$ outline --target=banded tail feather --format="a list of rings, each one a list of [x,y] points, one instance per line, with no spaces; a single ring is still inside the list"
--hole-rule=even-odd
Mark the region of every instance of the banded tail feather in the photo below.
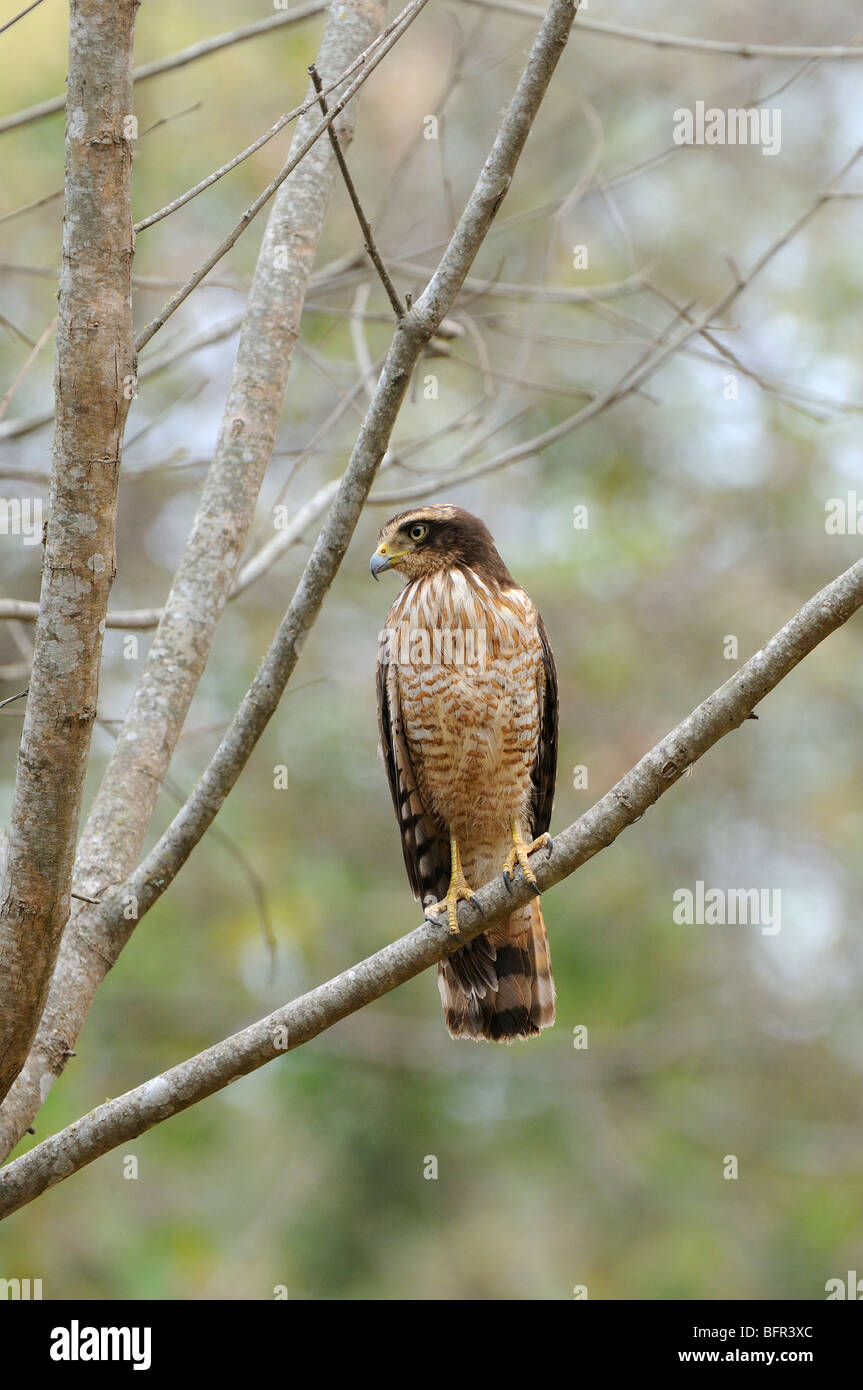
[[[438,965],[438,982],[446,1025],[452,1037],[512,1043],[516,1039],[537,1036],[542,1029],[553,1024],[555,1015],[555,993],[547,935],[539,901],[535,899],[487,934],[480,935]]]

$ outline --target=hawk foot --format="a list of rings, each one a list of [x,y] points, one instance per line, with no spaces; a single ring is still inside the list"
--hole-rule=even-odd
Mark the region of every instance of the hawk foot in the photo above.
[[[458,915],[458,905],[460,901],[475,902],[475,894],[462,874],[452,880],[445,899],[430,906],[426,912],[438,917],[446,913],[450,931],[454,934],[459,932]]]
[[[550,852],[552,845],[551,835],[546,832],[528,844],[523,838],[518,825],[514,824],[512,829],[513,847],[503,864],[503,875],[506,885],[510,887],[514,874],[516,863],[520,866],[527,882],[536,886],[536,877],[529,863],[529,856],[542,848],[547,848]]]
[[[458,902],[465,900],[473,903],[476,895],[466,880],[463,870],[456,838],[452,834],[450,838],[451,858],[451,878],[446,898],[428,908],[426,915],[430,913],[437,917],[446,914],[451,934],[457,934],[459,930],[458,919]]]

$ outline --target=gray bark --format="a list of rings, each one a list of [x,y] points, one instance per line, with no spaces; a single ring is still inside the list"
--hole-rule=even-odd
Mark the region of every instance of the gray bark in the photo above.
[[[119,0],[110,8],[99,0],[74,0],[71,6],[66,134],[65,204],[56,363],[54,461],[34,657],[18,765],[5,870],[0,896],[0,1097],[5,1096],[24,1062],[38,1024],[70,904],[70,889],[84,782],[96,710],[104,624],[115,567],[115,515],[123,432],[132,394],[135,367],[131,307],[132,228],[130,195],[131,151],[126,123],[132,108],[132,56],[136,0]]]
[[[96,897],[109,885],[123,881],[136,864],[171,757],[200,678],[249,533],[259,491],[277,435],[301,314],[337,171],[329,142],[320,139],[278,191],[264,237],[251,287],[230,391],[213,460],[190,536],[111,759],[80,841],[75,870],[76,887],[87,897]],[[7,1151],[27,1128],[53,1080],[61,1072],[109,964],[102,949],[94,949],[90,911],[78,904],[65,935],[36,1041],[25,1068],[3,1108],[0,1123],[0,1151]],[[377,0],[335,0],[317,62],[327,83],[339,75],[382,29],[385,9]],[[291,149],[299,148],[321,121],[315,103],[297,125]],[[340,118],[341,139],[350,143],[356,113],[353,101]],[[58,934],[68,914],[68,898],[57,914]],[[25,1059],[18,1049],[16,1071]]]

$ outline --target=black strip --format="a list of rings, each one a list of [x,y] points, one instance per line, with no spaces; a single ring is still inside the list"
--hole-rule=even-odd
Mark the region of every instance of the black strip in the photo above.
[[[511,945],[496,947],[495,967],[499,979],[518,974],[523,975],[529,979],[534,975],[528,953],[521,948]]]
[[[527,1009],[522,1006],[518,1008],[499,1011],[493,1014],[489,1022],[489,1036],[493,1039],[534,1035],[539,1032],[536,1026],[530,1019]]]

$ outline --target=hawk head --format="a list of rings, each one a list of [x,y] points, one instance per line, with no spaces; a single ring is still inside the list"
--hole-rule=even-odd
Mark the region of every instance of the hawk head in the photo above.
[[[371,559],[370,570],[375,580],[383,570],[396,569],[409,582],[429,576],[440,570],[471,569],[487,584],[501,587],[512,586],[514,582],[498,552],[488,528],[478,517],[456,506],[444,504],[435,506],[425,506],[398,514],[385,524],[380,533],[377,547]]]

